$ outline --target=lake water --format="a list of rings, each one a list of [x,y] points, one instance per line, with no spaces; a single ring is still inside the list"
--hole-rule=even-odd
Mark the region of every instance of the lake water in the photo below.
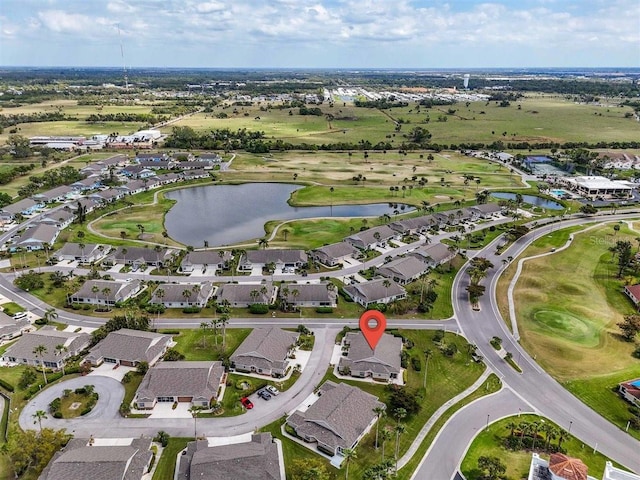
[[[531,195],[522,195],[523,201],[525,203],[539,207],[552,210],[561,210],[565,208],[564,206],[557,202],[540,197],[535,196]],[[511,200],[515,200],[516,194],[512,193],[502,192],[492,192],[490,196],[500,199]]]
[[[213,185],[175,190],[167,193],[165,197],[178,201],[165,216],[165,227],[170,237],[179,242],[196,247],[202,247],[206,239],[210,247],[235,244],[264,236],[264,224],[271,220],[287,220],[320,217],[359,217],[388,215],[393,216],[395,208],[391,208],[388,203],[361,205],[340,205],[316,207],[292,207],[287,202],[292,192],[303,187],[298,185],[270,183],[249,183],[240,185]],[[407,207],[404,212],[411,211]]]

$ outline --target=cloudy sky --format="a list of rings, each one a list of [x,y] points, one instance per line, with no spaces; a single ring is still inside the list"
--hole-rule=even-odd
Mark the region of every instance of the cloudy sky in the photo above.
[[[0,0],[0,65],[51,66],[122,66],[117,24],[119,23],[127,66],[186,67],[412,68],[483,67],[636,67],[640,66],[640,1],[632,0],[389,0]]]

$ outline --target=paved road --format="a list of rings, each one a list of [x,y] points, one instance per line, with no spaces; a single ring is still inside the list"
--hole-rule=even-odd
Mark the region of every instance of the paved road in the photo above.
[[[485,282],[488,288],[486,294],[480,300],[480,312],[473,311],[469,306],[467,294],[465,288],[469,281],[466,271],[468,267],[462,268],[454,281],[452,292],[455,315],[462,330],[469,341],[476,344],[489,367],[500,376],[503,382],[524,398],[540,412],[586,443],[593,446],[597,444],[601,452],[630,469],[640,473],[640,442],[606,420],[575,397],[542,369],[517,342],[508,330],[498,310],[496,300],[496,288],[499,275],[505,267],[502,263],[502,258],[509,256],[517,257],[534,239],[546,235],[558,227],[552,226],[544,226],[519,239],[505,252],[499,256],[495,255],[495,245],[490,245],[477,254],[489,259],[496,267],[490,270]],[[495,334],[503,339],[503,348],[514,354],[514,359],[522,367],[523,373],[519,374],[502,359],[488,342]],[[566,227],[596,220],[595,218],[577,218],[565,221],[562,226]],[[629,217],[625,215],[608,216],[606,221],[615,221]]]
[[[455,476],[459,465],[467,450],[470,443],[487,425],[487,417],[492,422],[508,416],[517,414],[521,412],[535,412],[524,400],[516,395],[509,388],[504,388],[494,394],[479,399],[461,409],[449,419],[434,441],[411,478],[418,480],[426,479],[441,480],[451,479]]]
[[[43,427],[64,428],[78,436],[123,437],[136,437],[142,435],[154,436],[159,430],[163,430],[174,436],[192,436],[194,431],[194,421],[190,419],[128,419],[120,417],[118,410],[124,396],[124,387],[112,378],[94,375],[72,379],[52,386],[33,398],[22,411],[19,419],[21,427],[25,429],[35,428],[33,422],[33,414],[38,410],[48,411],[48,406],[51,401],[61,395],[65,388],[74,389],[87,384],[93,384],[99,394],[99,401],[91,413],[81,418],[68,420],[49,418],[42,421]],[[314,349],[307,364],[300,377],[291,388],[268,401],[258,400],[254,401],[254,408],[239,416],[216,418],[197,418],[197,435],[227,437],[251,432],[282,417],[284,413],[294,410],[320,383],[330,362],[335,337],[339,328],[316,328]]]

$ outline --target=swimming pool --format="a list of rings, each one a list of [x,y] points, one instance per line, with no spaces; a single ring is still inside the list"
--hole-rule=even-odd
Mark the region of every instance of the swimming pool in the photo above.
[[[633,386],[637,388],[640,388],[640,379],[630,383]]]
[[[551,190],[551,194],[552,194],[557,197],[561,197],[568,194],[569,193],[564,190],[558,189],[553,189],[555,190]]]

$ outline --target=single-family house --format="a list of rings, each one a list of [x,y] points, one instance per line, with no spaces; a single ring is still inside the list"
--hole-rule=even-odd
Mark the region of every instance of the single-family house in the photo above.
[[[316,443],[318,449],[331,455],[336,455],[347,449],[354,449],[360,440],[371,428],[376,423],[377,416],[373,409],[380,408],[385,408],[385,404],[379,401],[377,397],[347,384],[327,381],[319,388],[317,400],[304,411],[298,410],[288,417],[286,422],[304,442]]]
[[[109,188],[91,194],[88,198],[95,200],[102,204],[107,204],[112,203],[119,200],[125,196],[124,192],[118,190],[114,188]]]
[[[215,153],[200,153],[197,158],[201,161],[209,161],[214,163],[218,163],[224,162],[222,158],[219,154]]]
[[[26,317],[22,319],[16,319],[1,311],[0,312],[0,342],[8,341],[18,337],[24,333],[30,331],[32,327],[30,320]]]
[[[208,170],[200,169],[189,169],[188,170],[184,170],[181,174],[184,180],[191,180],[198,179],[207,178],[211,176],[210,172]]]
[[[248,284],[249,283],[235,284],[231,283],[220,286],[216,294],[217,302],[226,304],[232,307],[247,307],[253,304],[264,304],[269,305],[275,303],[278,288],[270,282],[264,282],[266,283]]]
[[[334,284],[327,282],[315,283],[282,284],[279,289],[279,295],[280,301],[288,307],[300,308],[305,307],[328,307],[335,308],[337,305],[337,292]]]
[[[249,271],[255,268],[264,268],[271,263],[277,269],[294,268],[292,269],[301,268],[307,264],[308,258],[305,250],[287,249],[264,249],[262,250],[248,250],[241,258],[239,262],[238,269],[242,271]]]
[[[50,190],[37,194],[33,196],[34,199],[45,203],[62,202],[68,199],[69,195],[75,190],[70,186],[66,185],[62,185],[54,188]]]
[[[355,283],[344,287],[344,291],[357,303],[365,307],[378,303],[382,304],[386,304],[406,298],[406,290],[392,280],[381,278],[361,283]]]
[[[89,438],[75,438],[69,441],[65,447],[54,455],[49,463],[40,475],[39,480],[84,480],[88,479],[121,480],[141,480],[148,472],[154,454],[150,451],[151,439],[142,437],[130,439],[119,439],[117,443],[110,439],[104,442],[99,439]]]
[[[80,264],[86,264],[100,261],[109,251],[111,247],[99,244],[87,243],[89,244],[71,243],[65,243],[62,247],[53,254],[51,258],[55,261],[61,262],[66,261],[76,261]]]
[[[173,167],[174,162],[168,158],[164,160],[139,160],[138,165],[144,169],[157,170],[167,170]]]
[[[629,472],[616,467],[608,460],[605,464],[605,468],[602,480],[640,480],[640,475]]]
[[[71,303],[80,303],[96,305],[114,306],[116,303],[123,302],[139,293],[143,287],[141,280],[134,279],[128,282],[124,282],[103,280],[88,280],[83,284],[81,288],[70,296]]]
[[[440,243],[435,243],[433,244],[427,244],[417,248],[410,253],[410,255],[422,259],[428,266],[432,268],[445,263],[456,257],[456,251],[450,248],[448,245]]]
[[[618,389],[620,394],[628,401],[636,406],[640,407],[640,378],[632,380],[626,382],[620,383]]]
[[[15,250],[17,248],[22,248],[29,251],[43,250],[45,245],[49,246],[53,245],[60,232],[56,225],[41,224],[37,224],[26,229],[12,247],[11,250]]]
[[[502,207],[496,203],[488,203],[484,204],[480,204],[475,206],[467,207],[471,210],[475,211],[478,218],[485,219],[499,217],[502,212]]]
[[[119,247],[105,258],[104,263],[113,265],[118,264],[131,265],[135,268],[145,265],[144,264],[157,267],[163,267],[166,263],[171,261],[176,256],[177,251],[173,249],[162,248],[157,251],[154,249],[142,247]]]
[[[256,373],[263,375],[270,375],[274,377],[282,377],[286,375],[289,364],[289,356],[298,339],[299,333],[273,328],[255,328],[236,350],[230,358],[232,367],[241,372]]]
[[[404,257],[398,257],[376,268],[379,274],[391,279],[395,282],[401,285],[406,285],[427,273],[431,266],[418,256],[408,256]]]
[[[538,453],[533,453],[529,474],[526,480],[538,480],[542,479],[557,480],[597,480],[593,477],[588,475],[588,467],[579,459],[571,457],[561,453],[552,453],[548,461],[539,457]]]
[[[39,219],[38,223],[51,225],[56,226],[60,230],[64,229],[72,223],[75,218],[75,214],[71,210],[70,208],[64,207],[51,212]]]
[[[213,270],[209,273],[214,275],[216,270],[220,270],[228,268],[233,257],[231,251],[226,251],[220,250],[216,251],[212,250],[190,251],[184,257],[179,268],[179,272],[184,273],[200,272],[205,273],[208,269]]]
[[[403,235],[424,233],[431,229],[439,225],[435,217],[431,215],[417,217],[404,219],[390,223],[389,227],[395,231]]]
[[[205,307],[215,288],[211,282],[207,281],[200,283],[184,283],[176,284],[168,283],[162,284],[155,290],[149,303],[154,304],[161,304],[168,308],[201,307]]]
[[[73,213],[77,214],[79,207],[83,209],[85,213],[90,213],[101,205],[101,202],[95,199],[87,198],[80,198],[78,201],[68,204],[68,206]]]
[[[99,174],[95,174],[88,177],[78,181],[71,184],[71,186],[74,190],[82,192],[84,191],[96,189],[102,186],[102,180]]]
[[[178,161],[173,164],[173,168],[177,170],[183,170],[181,171],[200,169],[206,169],[211,170],[213,167],[213,162],[206,160],[197,160],[195,161]]]
[[[376,227],[370,228],[346,237],[346,241],[358,248],[365,250],[377,247],[385,247],[388,241],[392,239],[399,234],[387,225],[383,225]]]
[[[169,157],[166,153],[156,152],[154,153],[137,153],[134,159],[138,162],[143,161],[161,161],[169,159]]]
[[[284,464],[281,443],[273,439],[269,432],[252,434],[250,442],[237,443],[209,446],[207,439],[188,443],[186,451],[180,457],[175,480],[285,480]]]
[[[640,310],[640,284],[636,284],[634,285],[628,285],[624,286],[624,292],[630,299],[634,304],[636,308]]]
[[[192,161],[195,159],[194,155],[190,152],[176,152],[171,154],[171,158],[175,161]]]
[[[398,378],[401,372],[402,339],[389,334],[383,333],[374,350],[370,347],[363,334],[359,332],[346,333],[343,342],[345,349],[338,365],[339,372],[346,375],[363,378],[371,377],[376,380],[388,381]]]
[[[208,408],[218,400],[220,388],[225,378],[225,369],[220,361],[161,361],[148,370],[136,392],[134,402],[137,409],[153,409],[158,402],[163,403],[185,402],[200,407]]]
[[[312,249],[311,256],[319,262],[330,267],[336,266],[348,259],[355,259],[360,255],[360,251],[351,244],[344,241],[343,241],[323,246],[313,250]]]
[[[110,333],[90,350],[84,360],[94,366],[98,366],[104,362],[119,365],[135,367],[141,362],[147,362],[149,366],[153,366],[166,352],[169,347],[173,345],[172,336],[151,332],[127,329],[121,329]]]
[[[162,174],[155,177],[155,178],[158,183],[158,185],[163,185],[168,184],[175,183],[181,180],[181,176],[179,174],[175,173],[165,173],[167,174]]]
[[[38,330],[24,334],[4,352],[2,359],[7,362],[37,366],[43,365],[48,369],[59,370],[69,358],[76,355],[89,346],[91,338],[89,334],[83,333],[69,332],[56,330],[55,327],[46,326]],[[40,353],[36,353],[40,347],[44,347]]]
[[[9,214],[14,218],[18,215],[22,215],[26,216],[31,215],[35,213],[40,209],[44,208],[44,203],[34,200],[31,198],[26,198],[14,203],[2,207],[2,211]]]

